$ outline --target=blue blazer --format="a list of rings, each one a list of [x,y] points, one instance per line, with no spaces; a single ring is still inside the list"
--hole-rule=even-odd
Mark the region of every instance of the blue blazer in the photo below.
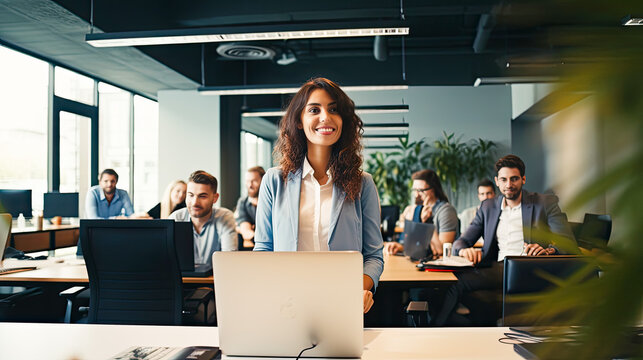
[[[336,186],[333,187],[328,246],[331,251],[351,250],[362,252],[364,265],[364,273],[373,279],[375,288],[383,269],[383,242],[380,230],[380,208],[378,194],[371,176],[363,172],[361,192],[357,201],[345,200],[346,194]],[[302,169],[289,174],[286,182],[284,182],[279,168],[270,168],[262,179],[256,213],[255,244],[254,251],[297,251],[301,181]]]
[[[539,235],[550,232],[559,236],[562,236],[575,243],[574,237],[565,215],[558,206],[558,200],[557,196],[528,192],[523,189],[521,202],[522,208],[522,217],[524,241],[528,243],[538,243],[545,247],[551,244],[559,252],[554,243],[549,242],[546,238],[544,243],[539,239]],[[457,255],[461,249],[472,247],[481,236],[484,240],[481,263],[489,264],[497,259],[498,247],[496,232],[502,207],[503,195],[499,197],[483,201],[474,219],[465,232],[454,242],[453,251]]]

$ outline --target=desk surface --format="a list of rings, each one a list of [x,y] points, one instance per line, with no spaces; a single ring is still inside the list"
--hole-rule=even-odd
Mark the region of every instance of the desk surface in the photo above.
[[[38,230],[35,226],[30,226],[22,228],[12,227],[11,232],[13,234],[34,233],[43,232],[58,231],[62,230],[79,229],[79,225],[58,225],[44,224],[42,229]]]
[[[407,258],[402,256],[388,255],[384,255],[384,270],[380,278],[380,283],[385,283],[389,282],[400,283],[429,282],[454,282],[458,280],[452,272],[440,272],[418,271],[414,263]]]
[[[152,326],[67,324],[12,323],[0,323],[0,359],[106,359],[132,346],[165,346],[180,347],[200,345],[205,346],[218,346],[218,332],[216,327]],[[366,360],[393,359],[523,359],[513,351],[513,345],[503,344],[498,341],[509,328],[389,328],[385,329],[364,329],[364,352],[362,358]],[[38,346],[33,346],[33,339],[38,339]]]
[[[88,276],[84,264],[73,258],[69,259],[65,259],[65,263],[58,263],[53,260],[42,261],[41,263],[27,262],[9,259],[5,261],[5,266],[31,266],[32,264],[41,267],[36,270],[0,275],[0,282],[46,282],[76,284],[84,284],[88,283]],[[389,283],[402,284],[426,282],[454,282],[457,280],[452,272],[422,272],[417,270],[414,264],[404,257],[398,256],[384,256],[385,263],[384,270],[380,279],[380,283]],[[183,278],[184,283],[197,284],[213,284],[213,276],[204,278],[188,277]]]

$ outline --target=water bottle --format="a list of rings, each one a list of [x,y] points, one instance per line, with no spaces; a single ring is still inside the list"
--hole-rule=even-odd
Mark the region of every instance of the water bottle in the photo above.
[[[24,216],[23,213],[20,213],[17,220],[17,224],[19,229],[22,229],[26,227],[26,221]]]

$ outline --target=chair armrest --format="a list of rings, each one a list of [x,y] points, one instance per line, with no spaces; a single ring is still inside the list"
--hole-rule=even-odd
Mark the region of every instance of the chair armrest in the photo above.
[[[38,287],[27,289],[20,292],[12,295],[0,300],[0,307],[6,308],[9,307],[13,307],[20,301],[25,300],[29,298],[43,294],[42,288]]]
[[[87,289],[87,287],[80,286],[76,286],[67,289],[59,293],[59,296],[64,298],[70,300],[76,297],[78,294]]]

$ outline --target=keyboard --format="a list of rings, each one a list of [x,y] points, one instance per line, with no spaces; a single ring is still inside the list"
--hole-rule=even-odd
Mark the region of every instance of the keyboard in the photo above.
[[[19,272],[38,269],[37,268],[36,266],[23,266],[21,267],[0,267],[0,274],[6,274],[15,272]]]
[[[176,352],[177,348],[171,347],[162,347],[142,346],[131,348],[111,359],[118,360],[160,360],[165,358],[169,355]]]

